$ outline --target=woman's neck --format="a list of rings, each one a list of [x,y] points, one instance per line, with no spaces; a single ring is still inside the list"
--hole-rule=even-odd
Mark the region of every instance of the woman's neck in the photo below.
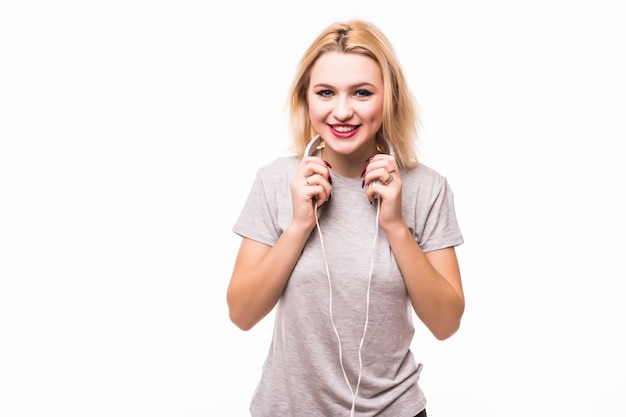
[[[367,159],[377,153],[375,144],[372,146],[365,146],[353,153],[349,154],[340,154],[327,147],[322,150],[322,158],[332,166],[332,170],[338,175],[349,178],[359,178],[366,166]]]

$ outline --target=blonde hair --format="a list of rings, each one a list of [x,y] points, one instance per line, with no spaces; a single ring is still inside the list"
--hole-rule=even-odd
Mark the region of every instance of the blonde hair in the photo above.
[[[377,137],[381,136],[389,142],[393,148],[399,168],[407,168],[417,165],[416,142],[418,138],[419,119],[414,98],[408,86],[402,70],[391,44],[382,31],[372,24],[361,20],[333,23],[321,33],[308,48],[301,59],[293,83],[289,100],[290,119],[296,154],[301,157],[308,142],[316,135],[309,117],[309,110],[306,98],[313,66],[321,55],[328,52],[338,52],[363,55],[375,60],[381,69],[384,90],[383,109],[383,121]]]

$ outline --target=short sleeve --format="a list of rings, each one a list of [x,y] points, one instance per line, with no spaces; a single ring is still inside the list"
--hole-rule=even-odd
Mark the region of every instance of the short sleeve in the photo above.
[[[268,245],[273,246],[280,236],[277,229],[277,215],[268,198],[268,191],[264,180],[263,171],[259,170],[257,173],[249,194],[241,212],[233,227],[233,232],[239,235],[259,242]]]
[[[454,195],[450,186],[446,178],[441,177],[433,185],[431,189],[432,195],[427,199],[429,202],[427,207],[422,206],[426,201],[418,201],[418,205],[422,215],[418,217],[418,222],[423,223],[420,228],[422,232],[421,236],[417,236],[419,245],[424,252],[428,252],[454,246],[458,246],[464,242],[457,219],[454,204]]]

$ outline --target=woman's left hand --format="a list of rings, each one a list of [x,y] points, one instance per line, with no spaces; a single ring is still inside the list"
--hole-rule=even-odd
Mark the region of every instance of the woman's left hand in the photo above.
[[[380,226],[384,229],[397,222],[404,222],[402,215],[402,179],[398,170],[394,156],[383,154],[377,154],[370,158],[368,163],[364,171],[364,186],[368,186],[367,195],[370,203],[377,204],[376,198],[380,198],[381,207],[379,217]]]

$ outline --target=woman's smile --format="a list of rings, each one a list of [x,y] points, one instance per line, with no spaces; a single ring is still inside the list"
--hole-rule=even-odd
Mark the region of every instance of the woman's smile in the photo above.
[[[377,62],[368,56],[353,53],[327,52],[319,57],[311,70],[310,81],[307,91],[307,100],[312,127],[326,142],[324,153],[325,157],[333,166],[342,167],[342,161],[364,160],[376,151],[375,138],[382,125],[383,118],[384,86],[381,70]]]

